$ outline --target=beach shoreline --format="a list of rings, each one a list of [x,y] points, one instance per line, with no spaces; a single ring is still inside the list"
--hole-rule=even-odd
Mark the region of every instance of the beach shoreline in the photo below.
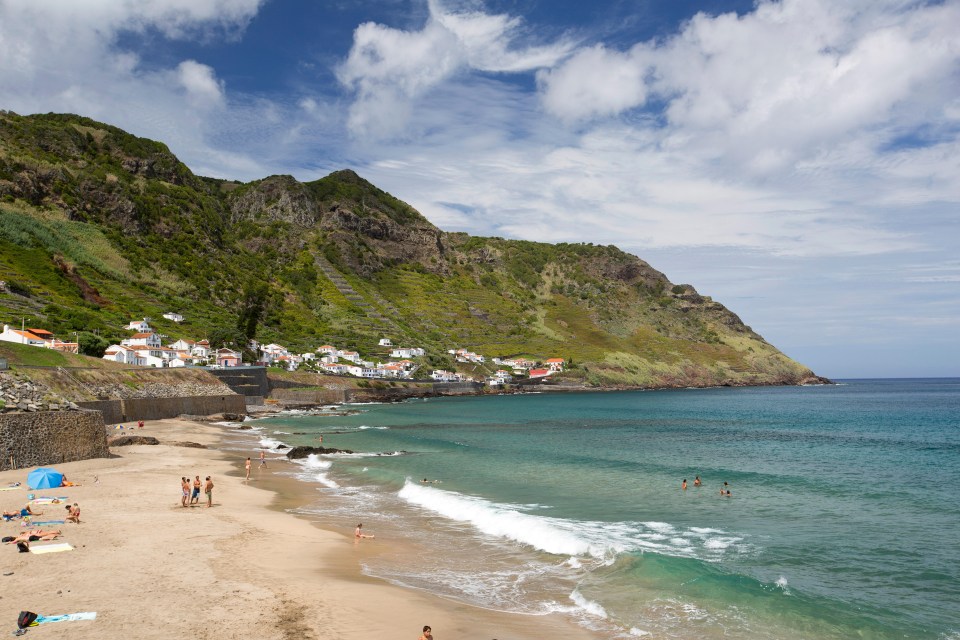
[[[70,638],[116,637],[163,638],[175,637],[222,638],[255,632],[263,638],[323,638],[358,634],[370,637],[416,636],[425,624],[431,625],[437,638],[487,639],[586,638],[589,632],[561,615],[533,616],[486,610],[363,575],[360,565],[371,554],[403,552],[382,538],[355,543],[351,531],[333,531],[288,511],[306,501],[313,489],[305,482],[275,472],[292,463],[274,457],[263,472],[257,469],[258,434],[222,425],[181,420],[160,420],[147,423],[141,433],[166,442],[194,442],[207,448],[168,445],[139,445],[113,448],[113,457],[52,465],[83,486],[31,492],[24,487],[28,469],[0,472],[0,487],[21,481],[21,488],[0,492],[2,509],[21,508],[30,494],[63,496],[81,506],[81,524],[46,525],[61,530],[72,551],[48,554],[18,553],[15,546],[3,545],[1,616],[14,630],[18,613],[24,609],[48,616],[79,612],[97,612],[96,620],[68,622]],[[180,476],[213,477],[213,509],[207,509],[202,491],[199,504],[186,509],[180,506]],[[253,459],[252,482],[244,481],[242,452],[225,448],[249,440],[249,454]],[[37,637],[63,633],[66,629],[46,624],[30,630]],[[42,520],[60,519],[61,505],[45,505]],[[17,521],[0,524],[4,537],[23,530]]]

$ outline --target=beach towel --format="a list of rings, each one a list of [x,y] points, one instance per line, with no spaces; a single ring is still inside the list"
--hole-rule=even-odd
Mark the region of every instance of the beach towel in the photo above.
[[[59,552],[73,550],[73,547],[68,543],[54,543],[56,544],[38,545],[32,545],[29,549],[31,553],[38,554]]]
[[[0,491],[10,491],[15,490],[23,488],[19,486],[12,486],[10,487],[0,487]]]
[[[40,615],[36,618],[36,622],[40,624],[69,621],[73,621],[92,620],[96,619],[96,612],[81,612],[79,613],[66,614],[51,616],[46,616]]]
[[[37,526],[56,525],[65,524],[65,520],[49,520],[47,521],[32,521],[32,525]]]
[[[42,496],[32,499],[32,502],[38,504],[44,504],[51,503],[55,500],[64,501],[68,500],[68,496],[50,497],[45,496]]]

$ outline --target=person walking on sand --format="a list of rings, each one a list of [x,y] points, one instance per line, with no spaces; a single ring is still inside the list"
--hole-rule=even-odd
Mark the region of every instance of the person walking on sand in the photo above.
[[[206,476],[205,493],[208,501],[207,508],[212,507],[212,493],[214,486],[211,476]]]
[[[423,631],[421,635],[417,640],[433,640],[432,631],[431,626],[427,625],[423,627]]]
[[[251,458],[249,457],[248,456],[245,462],[245,480],[249,480],[250,478],[251,466]]]
[[[182,505],[185,509],[188,505],[187,503],[190,495],[190,481],[185,477],[181,477],[182,499]]]
[[[190,502],[191,505],[199,503],[199,496],[201,487],[201,483],[199,475],[196,475],[193,483],[192,494]]]
[[[366,534],[362,533],[362,523],[359,523],[355,530],[355,539],[370,538],[376,537],[372,534]]]
[[[258,468],[261,468],[266,466],[265,455],[265,451],[261,450],[259,455],[260,463]]]

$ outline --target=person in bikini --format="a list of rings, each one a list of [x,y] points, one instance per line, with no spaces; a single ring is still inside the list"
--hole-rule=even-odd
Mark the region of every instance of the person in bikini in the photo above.
[[[72,506],[68,505],[66,507],[68,514],[65,519],[66,521],[71,522],[78,524],[80,523],[80,509],[77,503],[74,503]]]
[[[355,539],[370,538],[376,537],[372,534],[364,534],[362,531],[362,523],[359,523],[355,530]]]
[[[248,457],[245,462],[245,471],[246,475],[244,479],[249,480],[250,476],[251,466],[251,459],[252,458]]]
[[[432,631],[431,627],[428,625],[424,625],[422,634],[417,640],[433,640]]]

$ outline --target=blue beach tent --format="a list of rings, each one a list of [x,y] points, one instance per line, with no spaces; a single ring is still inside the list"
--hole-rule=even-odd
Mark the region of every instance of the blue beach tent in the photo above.
[[[32,489],[46,489],[60,487],[63,480],[63,474],[51,468],[37,468],[29,473],[27,479],[28,487]]]

